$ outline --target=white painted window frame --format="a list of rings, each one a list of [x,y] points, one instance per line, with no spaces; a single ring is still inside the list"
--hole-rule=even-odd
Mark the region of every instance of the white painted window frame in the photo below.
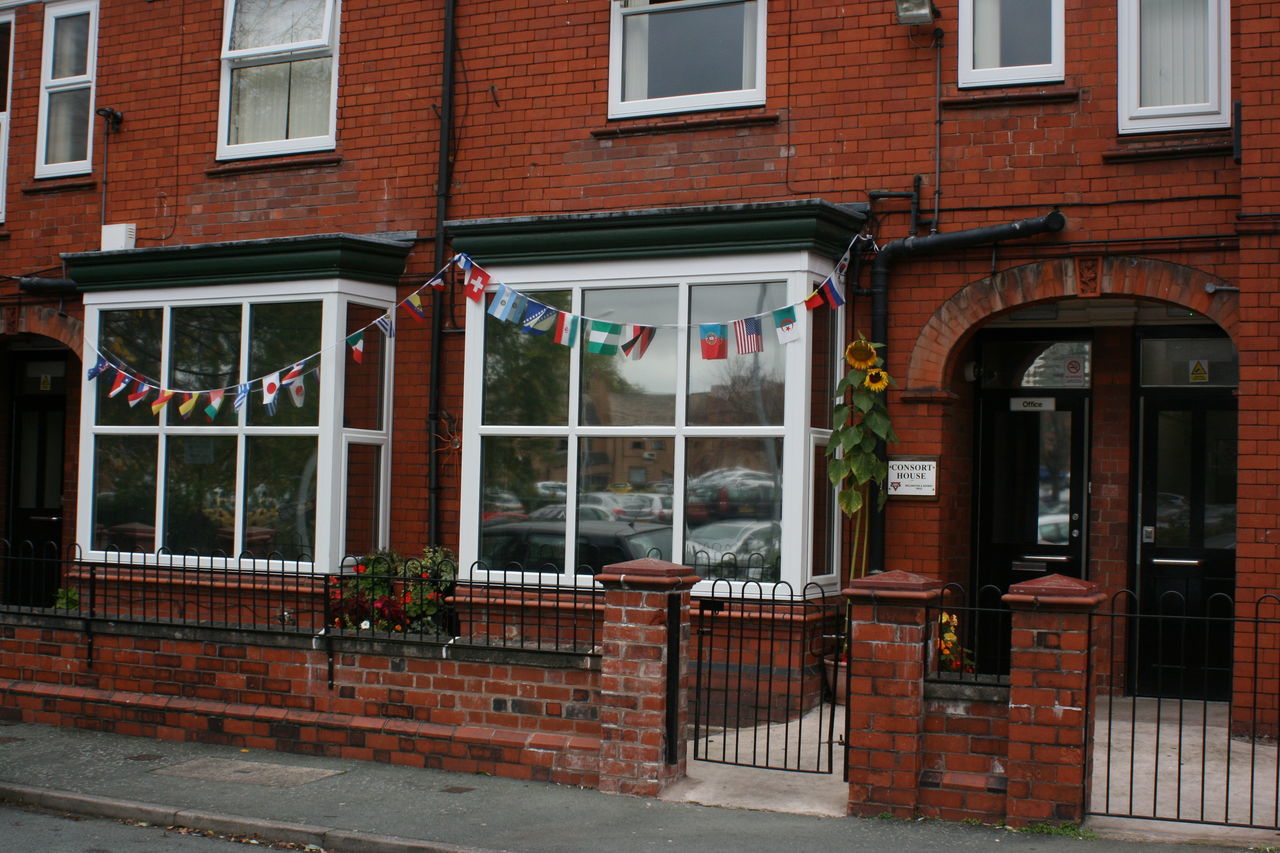
[[[45,9],[41,73],[41,93],[39,105],[35,177],[40,178],[91,173],[93,158],[93,126],[95,98],[99,2],[95,0],[66,0],[62,2],[48,4]],[[49,100],[52,94],[86,88],[90,91],[87,120],[85,157],[81,160],[46,163],[47,151],[48,115]],[[89,13],[88,40],[86,46],[86,74],[54,79],[52,73],[55,23],[59,18]]]
[[[1229,127],[1231,122],[1230,79],[1230,4],[1228,0],[1205,0],[1208,6],[1205,50],[1218,53],[1206,62],[1206,69],[1210,76],[1206,86],[1209,98],[1206,102],[1145,108],[1140,106],[1139,0],[1118,0],[1118,121],[1120,134],[1180,131]]]
[[[335,278],[281,283],[85,293],[85,341],[91,344],[99,339],[101,312],[125,309],[164,308],[161,375],[168,375],[171,309],[236,304],[244,306],[300,301],[322,302],[319,409],[316,426],[247,425],[247,411],[239,412],[236,426],[173,426],[161,415],[154,426],[117,426],[96,424],[97,392],[82,371],[81,440],[76,531],[85,559],[129,563],[135,560],[149,564],[218,567],[229,564],[269,570],[334,572],[340,569],[346,539],[347,449],[352,443],[381,446],[379,517],[375,528],[379,547],[387,546],[389,531],[394,338],[385,340],[385,389],[381,430],[350,429],[343,426],[342,391],[349,362],[345,324],[346,306],[353,304],[390,308],[396,303],[393,287]],[[318,436],[314,561],[219,558],[156,554],[142,555],[93,549],[95,440],[98,435],[158,435],[155,523],[158,538],[163,529],[165,441],[168,436],[198,435],[202,436],[233,435],[237,437],[236,518],[243,519],[245,439],[252,436]],[[240,549],[244,534],[237,520],[237,553]],[[247,344],[242,340],[242,366],[247,358]],[[115,398],[106,405],[128,405]],[[365,334],[382,334],[375,328]]]
[[[974,19],[974,0],[960,0],[958,15],[958,88],[1024,84],[1042,82],[1061,82],[1065,76],[1064,0],[1051,0],[1051,57],[1049,63],[1020,66],[1005,66],[990,68],[975,68],[973,46],[975,28]]]
[[[0,110],[0,222],[4,222],[6,217],[6,204],[8,185],[7,181],[10,119],[10,112],[12,101],[12,82],[14,33],[16,29],[15,16],[10,12],[0,12],[0,24],[8,24],[10,28],[10,38],[8,47],[9,67],[4,72],[6,89],[4,93],[5,110]]]
[[[623,101],[624,53],[623,16],[703,5],[721,5],[745,0],[685,0],[685,2],[665,3],[658,7],[629,8],[623,0],[610,0],[610,46],[608,100],[608,117],[612,119],[759,105],[765,104],[766,50],[767,0],[757,0],[756,15],[755,51],[756,73],[754,86],[746,89]]]
[[[321,38],[294,43],[237,50],[231,50],[232,27],[237,0],[225,0],[223,23],[218,129],[216,160],[229,160],[330,150],[336,147],[337,98],[339,70],[339,36],[340,0],[325,0],[325,23]],[[331,59],[328,133],[323,135],[237,144],[229,144],[232,73],[235,69],[281,62],[326,57]]]
[[[576,438],[593,436],[671,438],[674,452],[672,556],[684,554],[685,437],[779,437],[783,439],[781,581],[799,595],[811,580],[826,593],[837,590],[839,572],[812,577],[811,479],[814,475],[812,455],[815,444],[824,444],[830,433],[825,424],[809,425],[813,363],[810,357],[810,311],[796,307],[801,339],[786,345],[778,344],[771,317],[763,318],[766,347],[784,346],[784,423],[770,426],[683,426],[689,352],[685,345],[677,346],[676,419],[670,426],[577,426],[583,327],[570,357],[568,426],[487,425],[483,423],[485,302],[467,302],[464,389],[459,564],[462,578],[532,584],[550,581],[559,585],[596,586],[593,577],[576,574],[572,560],[566,560],[564,574],[492,570],[478,567],[482,513],[481,438],[507,435],[561,437],[570,439],[566,482],[577,483]],[[494,279],[525,293],[570,289],[573,293],[572,311],[580,311],[582,289],[679,286],[680,317],[687,317],[688,286],[784,281],[787,305],[805,300],[832,269],[831,260],[810,251],[763,254],[486,267]],[[750,595],[771,595],[772,583],[729,581]],[[565,542],[576,542],[577,513],[566,512]],[[839,524],[833,526],[835,565],[840,559]],[[694,592],[710,592],[711,582],[701,580]],[[845,347],[842,340],[832,342],[832,358]]]

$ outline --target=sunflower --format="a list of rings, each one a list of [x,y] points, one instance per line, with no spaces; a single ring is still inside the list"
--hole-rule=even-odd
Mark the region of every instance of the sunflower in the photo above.
[[[876,392],[884,391],[889,386],[889,376],[884,370],[877,368],[872,368],[867,371],[864,384],[869,391]]]
[[[848,344],[845,351],[845,360],[855,369],[864,370],[873,366],[877,358],[874,346],[864,339],[859,339]]]

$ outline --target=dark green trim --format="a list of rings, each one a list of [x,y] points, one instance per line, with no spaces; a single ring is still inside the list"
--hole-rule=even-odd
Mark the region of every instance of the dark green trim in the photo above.
[[[345,234],[322,235],[98,252],[64,254],[68,275],[85,291],[205,286],[312,279],[340,278],[380,284],[397,284],[413,242]]]
[[[782,202],[478,220],[459,220],[446,223],[454,250],[470,254],[482,264],[559,262],[803,250],[838,259],[865,221],[864,205],[835,205],[817,198]]]

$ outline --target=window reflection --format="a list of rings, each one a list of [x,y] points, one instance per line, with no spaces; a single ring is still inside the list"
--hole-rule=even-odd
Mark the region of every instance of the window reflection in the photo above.
[[[162,308],[103,311],[100,315],[99,347],[109,358],[127,366],[134,376],[156,381],[160,374],[161,352]],[[108,401],[108,394],[115,380],[115,370],[107,370],[95,384],[97,397],[96,420],[98,424],[107,425],[151,426],[157,422],[148,405],[142,404],[132,407],[122,402],[120,394]]]
[[[708,360],[701,358],[699,324],[753,316],[785,303],[785,284],[767,283],[694,286],[690,288],[688,395],[687,422],[692,425],[781,425],[783,421],[784,399],[783,389],[784,351],[772,341],[767,341],[762,352],[745,355],[738,354],[729,341],[730,354],[726,359]]]
[[[236,383],[240,363],[241,308],[239,304],[173,309],[171,320],[171,359],[169,388],[205,390],[233,387]],[[168,423],[198,426],[211,424],[203,411],[207,398],[198,404],[198,416],[183,418],[176,404],[182,401],[179,394],[166,409]],[[238,416],[232,405],[220,406],[213,425],[235,425]]]
[[[277,370],[285,370],[294,363],[317,353],[320,349],[322,306],[320,302],[254,304],[251,309],[249,338],[250,344],[249,377],[256,378]],[[262,405],[262,391],[260,384],[253,389],[252,404],[248,406],[250,424],[276,426],[314,425],[318,423],[319,401],[319,383],[313,371],[318,367],[318,359],[312,359],[305,367],[309,373],[302,380],[305,390],[301,406],[297,406],[286,388],[279,392],[275,415],[269,415]]]
[[[164,545],[175,554],[235,554],[235,475],[234,464],[236,439],[232,436],[202,436],[170,436],[167,445]]]
[[[686,444],[685,560],[700,576],[770,581],[780,580],[781,542],[782,438],[690,438]]]
[[[657,327],[652,341],[639,359],[624,356],[592,354],[583,349],[581,409],[581,423],[591,425],[670,424],[674,422],[675,402],[677,329],[660,327],[676,322],[677,290],[674,286],[586,291],[583,295],[583,312],[586,317],[624,323],[623,340],[627,340],[629,325],[651,325]]]
[[[568,424],[568,380],[571,348],[555,344],[547,334],[538,335],[523,333],[518,325],[498,320],[486,314],[484,320],[485,350],[483,419],[486,424],[552,426]],[[570,310],[570,293],[566,291],[543,291],[529,294],[540,303],[565,311]]]
[[[95,548],[128,551],[154,552],[155,547],[155,522],[157,439],[153,436],[130,436],[109,435],[96,437],[97,449],[94,460],[93,536]]]

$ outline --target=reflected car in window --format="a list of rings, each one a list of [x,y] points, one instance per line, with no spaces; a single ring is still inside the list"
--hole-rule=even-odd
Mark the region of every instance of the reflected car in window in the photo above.
[[[698,574],[705,577],[747,580],[776,581],[780,579],[780,556],[781,526],[777,521],[735,520],[716,521],[690,530],[685,542],[685,563],[693,567]]]
[[[563,572],[565,557],[565,522],[553,520],[508,521],[497,519],[484,525],[481,535],[481,561],[485,569]],[[672,531],[671,526],[633,522],[580,520],[577,525],[576,554],[571,555],[579,574],[594,574],[610,564],[648,557],[670,559]]]

